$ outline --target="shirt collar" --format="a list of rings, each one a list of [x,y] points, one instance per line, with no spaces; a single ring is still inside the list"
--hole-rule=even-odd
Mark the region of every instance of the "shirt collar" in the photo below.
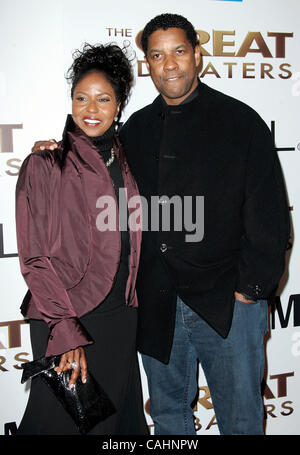
[[[199,96],[199,94],[200,82],[198,78],[197,82],[198,81],[196,88],[190,93],[188,97],[183,100],[178,106],[184,105],[189,103]],[[160,96],[162,100],[164,108],[168,107],[173,108],[177,106],[169,105],[168,105],[162,96],[161,94]]]

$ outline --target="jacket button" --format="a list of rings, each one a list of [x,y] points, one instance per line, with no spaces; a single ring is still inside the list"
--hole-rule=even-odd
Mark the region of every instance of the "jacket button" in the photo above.
[[[168,248],[166,244],[164,242],[162,245],[161,243],[160,249],[162,253],[166,252]]]

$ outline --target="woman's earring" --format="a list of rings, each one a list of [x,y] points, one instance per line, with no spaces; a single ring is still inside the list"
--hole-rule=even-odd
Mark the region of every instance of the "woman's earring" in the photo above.
[[[116,117],[118,116],[114,117],[115,127],[116,132],[118,128],[118,117]]]

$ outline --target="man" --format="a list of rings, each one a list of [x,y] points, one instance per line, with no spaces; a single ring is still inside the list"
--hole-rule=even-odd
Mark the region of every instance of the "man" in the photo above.
[[[284,269],[284,257],[289,235],[288,211],[280,167],[269,130],[257,113],[242,103],[210,88],[197,79],[197,68],[201,58],[196,34],[191,24],[183,17],[171,14],[163,14],[150,21],[144,29],[141,40],[151,78],[160,94],[150,105],[133,114],[120,132],[130,165],[142,195],[150,202],[151,196],[160,195],[162,204],[169,203],[172,196],[204,196],[204,238],[197,242],[186,242],[186,231],[143,231],[142,254],[138,280],[139,316],[137,347],[141,353],[149,387],[151,415],[155,425],[155,434],[195,434],[191,404],[197,393],[197,359],[201,362],[211,394],[220,434],[263,434],[263,408],[261,396],[261,382],[264,370],[264,335],[267,330],[267,298],[274,292]]]
[[[257,113],[244,104],[208,87],[197,79],[197,69],[201,58],[195,30],[188,20],[176,14],[162,14],[149,22],[142,33],[142,44],[151,78],[160,94],[153,103],[133,114],[123,127],[120,133],[131,169],[137,181],[141,194],[153,209],[153,197],[158,196],[162,214],[165,207],[170,207],[173,196],[183,201],[188,197],[193,199],[192,205],[182,208],[184,213],[196,219],[195,230],[199,229],[198,197],[204,198],[204,235],[187,236],[190,230],[185,223],[181,230],[176,228],[176,213],[171,216],[170,229],[154,228],[143,231],[142,251],[137,286],[139,302],[139,317],[137,347],[141,353],[149,387],[151,415],[155,425],[155,434],[195,434],[192,405],[197,393],[197,365],[200,360],[210,390],[220,434],[263,434],[263,406],[261,396],[261,383],[264,371],[264,336],[267,330],[267,298],[274,293],[284,269],[284,258],[289,235],[289,217],[281,170],[269,130]],[[156,216],[151,211],[146,217],[150,222]]]

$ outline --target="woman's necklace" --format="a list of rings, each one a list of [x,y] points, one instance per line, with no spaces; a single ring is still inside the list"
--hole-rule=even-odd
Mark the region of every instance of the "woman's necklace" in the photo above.
[[[111,155],[109,159],[107,159],[109,160],[105,162],[106,167],[108,167],[113,163],[115,156],[114,150],[115,149],[111,148]]]

